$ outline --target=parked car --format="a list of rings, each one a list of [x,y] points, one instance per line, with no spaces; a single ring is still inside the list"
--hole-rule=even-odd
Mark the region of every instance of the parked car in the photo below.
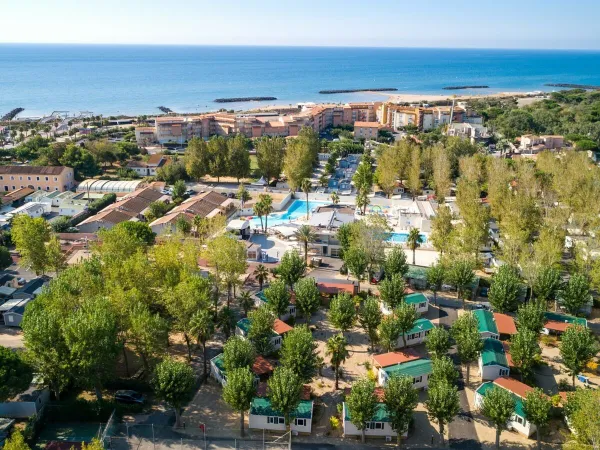
[[[370,280],[370,284],[378,284],[384,277],[385,273],[383,268],[380,268],[379,270],[374,273],[373,274]]]
[[[145,400],[144,396],[138,392],[133,390],[120,390],[115,393],[115,400],[120,403],[137,404],[143,404]]]
[[[194,190],[190,189],[189,189],[185,191],[185,195],[190,196],[194,195],[197,193]]]

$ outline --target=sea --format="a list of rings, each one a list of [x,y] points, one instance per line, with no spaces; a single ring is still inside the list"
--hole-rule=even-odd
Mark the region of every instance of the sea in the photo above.
[[[425,94],[475,94],[511,91],[549,91],[559,89],[543,86],[546,82],[600,85],[600,51],[397,48],[202,46],[77,45],[0,44],[0,116],[19,106],[26,110],[19,117],[41,117],[56,111],[67,111],[73,115],[84,111],[106,115],[159,114],[158,106],[165,106],[178,113],[214,111],[222,107],[238,110],[274,105],[295,105],[300,102],[382,101],[387,96],[377,93],[362,93],[327,95],[319,94],[320,90],[337,89],[398,88],[398,93]],[[271,96],[278,99],[264,102],[217,104],[213,100],[224,97],[250,97]],[[472,89],[446,92],[443,87],[453,85],[487,85],[490,89]]]

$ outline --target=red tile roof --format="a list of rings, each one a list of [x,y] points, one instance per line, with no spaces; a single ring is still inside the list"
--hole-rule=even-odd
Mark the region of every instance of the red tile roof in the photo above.
[[[271,363],[263,357],[259,355],[256,358],[252,367],[252,372],[259,376],[265,375],[273,372],[274,369]]]
[[[507,390],[522,398],[526,397],[527,393],[533,390],[533,388],[521,382],[509,377],[501,377],[494,380],[494,384]]]
[[[293,328],[284,322],[279,319],[275,319],[273,327],[273,329],[277,334],[281,335],[286,333],[292,330]]]
[[[421,357],[413,350],[411,349],[407,349],[403,351],[398,351],[381,354],[372,356],[376,364],[381,367],[386,367],[418,359]]]
[[[550,320],[543,325],[546,329],[560,332],[564,332],[569,326],[574,325],[571,323],[554,321]]]
[[[352,282],[347,282],[344,280],[334,281],[318,281],[316,283],[320,293],[325,294],[337,294],[341,292],[346,292],[354,296],[355,290],[355,284]]]
[[[494,318],[499,333],[504,334],[513,335],[517,333],[516,326],[513,318],[505,314],[499,313],[494,313]]]
[[[503,349],[504,347],[505,354],[509,367],[515,367],[514,363],[510,354],[510,347],[508,343],[503,341],[502,340]]]

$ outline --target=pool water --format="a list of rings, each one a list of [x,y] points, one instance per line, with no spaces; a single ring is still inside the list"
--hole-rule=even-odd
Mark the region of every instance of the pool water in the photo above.
[[[267,226],[273,226],[287,223],[300,217],[306,215],[306,210],[307,204],[306,200],[300,200],[298,199],[293,201],[293,202],[287,210],[283,212],[269,214],[268,217]],[[324,202],[308,201],[308,208],[311,213],[314,208],[328,204],[329,203]],[[260,228],[261,224],[261,220],[258,216],[254,216],[250,221],[251,228]],[[265,219],[263,216],[263,223]]]
[[[394,233],[389,233],[389,236],[387,240],[388,242],[399,243],[406,243],[408,237],[408,233],[398,232],[392,232]],[[421,234],[422,244],[426,243],[428,241],[427,240],[426,236]]]

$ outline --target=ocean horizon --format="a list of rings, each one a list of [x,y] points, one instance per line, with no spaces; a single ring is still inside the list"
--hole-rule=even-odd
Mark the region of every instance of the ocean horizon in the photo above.
[[[510,91],[521,92],[560,90],[543,85],[550,83],[600,85],[600,50],[564,50],[391,47],[301,47],[96,44],[0,44],[0,116],[19,106],[26,109],[19,117],[40,117],[58,111],[68,111],[73,114],[84,111],[107,115],[161,114],[157,106],[165,106],[179,113],[214,111],[222,108],[239,110],[304,102],[384,101],[388,97],[382,93],[319,94],[320,90],[341,89],[396,88],[391,94],[481,94]],[[252,97],[273,96],[277,101],[217,104],[214,99],[226,97]],[[487,85],[490,89],[442,90],[446,85]]]

